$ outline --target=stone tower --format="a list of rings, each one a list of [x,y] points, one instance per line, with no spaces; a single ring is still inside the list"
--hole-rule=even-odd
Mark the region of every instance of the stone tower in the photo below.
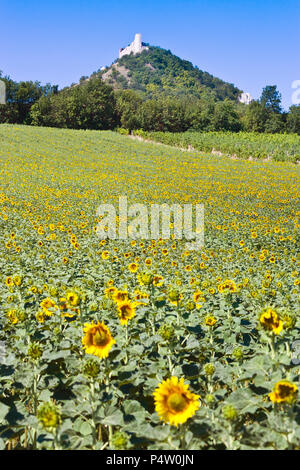
[[[119,58],[124,57],[122,56],[128,55],[132,53],[135,55],[140,53],[145,50],[148,50],[149,48],[143,45],[142,41],[142,37],[140,33],[136,33],[135,36],[134,40],[130,45],[125,48],[120,49],[119,54]]]

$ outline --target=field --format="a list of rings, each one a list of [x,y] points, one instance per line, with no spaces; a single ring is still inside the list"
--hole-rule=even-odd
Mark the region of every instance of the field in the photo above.
[[[186,132],[182,133],[160,132],[153,132],[135,131],[136,134],[148,139],[166,144],[183,148],[187,148],[191,147],[202,152],[218,152],[227,155],[239,158],[256,160],[259,159],[271,159],[275,161],[284,161],[288,162],[299,163],[300,159],[300,136],[295,134],[264,134],[244,132],[237,133],[225,132]]]
[[[139,142],[109,131],[80,131],[0,125],[0,342],[0,449],[300,449],[299,357],[299,231],[299,166],[289,162],[235,160],[225,157],[178,150],[155,144]],[[127,196],[129,203],[205,204],[205,246],[199,251],[187,251],[185,239],[100,239],[95,231],[100,219],[96,210],[101,203],[118,204],[119,196]]]

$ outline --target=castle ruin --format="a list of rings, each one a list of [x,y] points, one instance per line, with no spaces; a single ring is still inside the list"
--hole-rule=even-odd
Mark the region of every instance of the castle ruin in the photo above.
[[[140,54],[142,51],[150,49],[148,47],[143,45],[141,38],[142,38],[140,33],[136,34],[134,40],[130,45],[125,48],[121,48],[119,52],[119,58],[132,53],[135,54],[133,55]]]
[[[240,100],[238,101],[244,104],[249,105],[253,100],[253,99],[250,93],[246,93],[244,92],[239,96],[238,100]]]

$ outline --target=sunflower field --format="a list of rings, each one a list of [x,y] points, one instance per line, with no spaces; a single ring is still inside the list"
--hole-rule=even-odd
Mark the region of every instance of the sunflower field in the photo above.
[[[224,156],[206,155],[197,151],[185,152],[150,143],[139,142],[109,131],[80,131],[0,125],[0,449],[44,449],[145,450],[300,449],[300,403],[299,399],[300,345],[299,288],[300,281],[299,218],[300,167],[289,162],[233,160]],[[103,203],[118,204],[119,195],[127,196],[130,203],[205,204],[205,244],[200,251],[187,251],[185,239],[179,240],[171,232],[171,239],[100,239],[97,234],[97,208]]]
[[[237,158],[250,159],[254,160],[263,159],[271,159],[275,161],[286,161],[300,164],[300,136],[296,134],[274,134],[247,132],[218,132],[214,131],[208,132],[177,132],[148,132],[141,130],[135,130],[134,134],[150,140],[186,149],[191,148],[204,152],[212,152],[219,153]],[[120,133],[125,132],[124,129],[120,129]]]

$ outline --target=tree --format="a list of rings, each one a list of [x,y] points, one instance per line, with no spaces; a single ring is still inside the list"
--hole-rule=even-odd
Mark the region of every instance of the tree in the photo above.
[[[292,133],[296,133],[300,135],[300,105],[294,105],[290,107],[289,112],[287,116],[287,122],[286,127],[287,125],[287,131]]]
[[[57,93],[58,86],[53,86],[48,83],[43,87],[38,81],[33,82],[29,81],[14,82],[9,76],[2,77],[0,74],[2,80],[6,83],[6,92],[7,104],[3,107],[1,107],[0,114],[0,122],[17,123],[22,123],[29,124],[29,114],[32,106],[36,102],[43,96],[48,96]]]
[[[260,99],[260,103],[267,109],[272,112],[279,113],[281,113],[282,110],[281,105],[281,95],[279,91],[278,92],[277,87],[278,86],[275,85],[271,86],[267,86],[263,89],[262,94]]]
[[[285,129],[284,115],[277,113],[270,113],[265,123],[265,127],[264,132],[269,133],[280,133],[284,131]]]
[[[245,130],[249,132],[258,132],[260,133],[265,131],[265,127],[268,116],[268,111],[260,102],[256,101],[252,101],[247,107],[245,114],[243,117],[243,122]]]
[[[241,130],[242,126],[234,103],[227,99],[222,102],[217,102],[215,106],[214,115],[212,121],[213,126],[215,131],[228,131],[237,132]]]
[[[125,91],[121,91],[116,93],[116,103],[117,113],[122,127],[132,131],[133,129],[137,129],[141,127],[140,122],[138,116],[138,110],[142,103],[142,100],[137,93],[132,90],[127,90]]]
[[[49,97],[42,98],[32,107],[30,115],[32,124],[37,125],[45,125],[57,127],[80,129],[112,129],[117,125],[116,104],[113,89],[102,81],[101,78],[95,78],[87,81],[80,85],[65,89],[60,92]]]

